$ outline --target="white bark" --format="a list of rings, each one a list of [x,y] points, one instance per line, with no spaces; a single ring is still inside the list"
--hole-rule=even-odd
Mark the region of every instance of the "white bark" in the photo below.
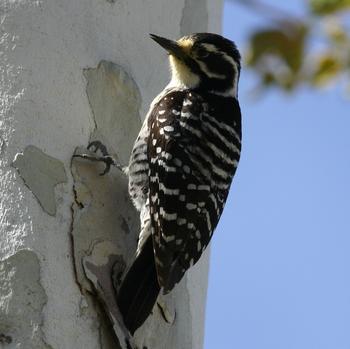
[[[3,0],[0,4],[0,288],[0,348],[33,348],[76,349],[117,348],[113,332],[98,303],[92,286],[81,267],[84,258],[101,258],[107,254],[114,254],[128,263],[134,251],[138,225],[137,216],[126,197],[125,179],[116,170],[102,178],[98,176],[99,166],[90,163],[70,160],[77,146],[86,146],[91,139],[102,139],[123,163],[127,161],[132,143],[151,100],[165,85],[168,79],[167,57],[148,37],[149,32],[175,39],[186,33],[202,31],[220,32],[221,2],[216,0],[154,0],[150,1],[102,0],[65,0],[57,1]],[[208,262],[206,254],[170,296],[160,299],[160,306],[164,307],[169,323],[165,322],[156,306],[153,315],[135,335],[138,345],[146,345],[150,349],[165,348],[202,349]]]

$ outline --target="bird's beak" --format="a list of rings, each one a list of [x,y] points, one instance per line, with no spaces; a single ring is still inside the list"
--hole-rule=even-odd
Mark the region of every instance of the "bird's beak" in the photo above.
[[[179,59],[184,60],[186,56],[186,54],[181,46],[175,41],[170,40],[150,33],[150,37],[162,47],[170,54],[178,58]]]

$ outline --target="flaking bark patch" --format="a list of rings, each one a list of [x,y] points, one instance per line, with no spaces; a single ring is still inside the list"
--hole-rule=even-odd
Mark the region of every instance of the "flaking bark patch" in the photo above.
[[[27,250],[21,250],[8,258],[0,262],[0,344],[8,345],[29,349],[53,349],[44,340],[41,328],[43,324],[43,318],[42,311],[47,301],[47,297],[45,291],[40,282],[40,266],[38,257],[33,251]]]
[[[24,181],[25,184],[34,195],[45,212],[52,216],[56,216],[56,201],[54,189],[57,184],[67,182],[67,178],[64,166],[61,161],[46,154],[37,147],[30,145],[25,148],[23,153],[17,153],[12,165],[18,172]]]

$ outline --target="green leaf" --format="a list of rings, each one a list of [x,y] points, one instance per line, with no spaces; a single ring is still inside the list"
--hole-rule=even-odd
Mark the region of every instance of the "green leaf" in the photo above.
[[[327,15],[332,14],[336,12],[350,8],[350,0],[309,0],[309,2],[310,8],[313,13],[317,15]]]
[[[253,33],[250,38],[250,51],[248,57],[248,65],[253,66],[263,65],[266,60],[265,57],[269,57],[274,56],[284,62],[292,72],[297,73],[302,68],[305,46],[305,38],[307,31],[307,27],[304,25],[299,23],[285,22],[281,22],[279,28],[269,28]]]
[[[316,67],[311,80],[312,84],[316,86],[321,87],[326,85],[336,78],[338,74],[342,71],[342,65],[338,58],[331,54],[323,54],[316,59],[315,66]]]

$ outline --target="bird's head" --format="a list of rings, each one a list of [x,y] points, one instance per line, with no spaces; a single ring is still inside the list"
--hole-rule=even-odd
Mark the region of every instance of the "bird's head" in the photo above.
[[[171,86],[198,89],[221,95],[237,97],[239,75],[241,66],[240,61],[240,54],[235,44],[231,41],[219,35],[210,33],[198,33],[187,36],[185,36],[176,41],[173,41],[150,33],[151,38],[155,41],[167,51],[169,55],[172,74]]]

